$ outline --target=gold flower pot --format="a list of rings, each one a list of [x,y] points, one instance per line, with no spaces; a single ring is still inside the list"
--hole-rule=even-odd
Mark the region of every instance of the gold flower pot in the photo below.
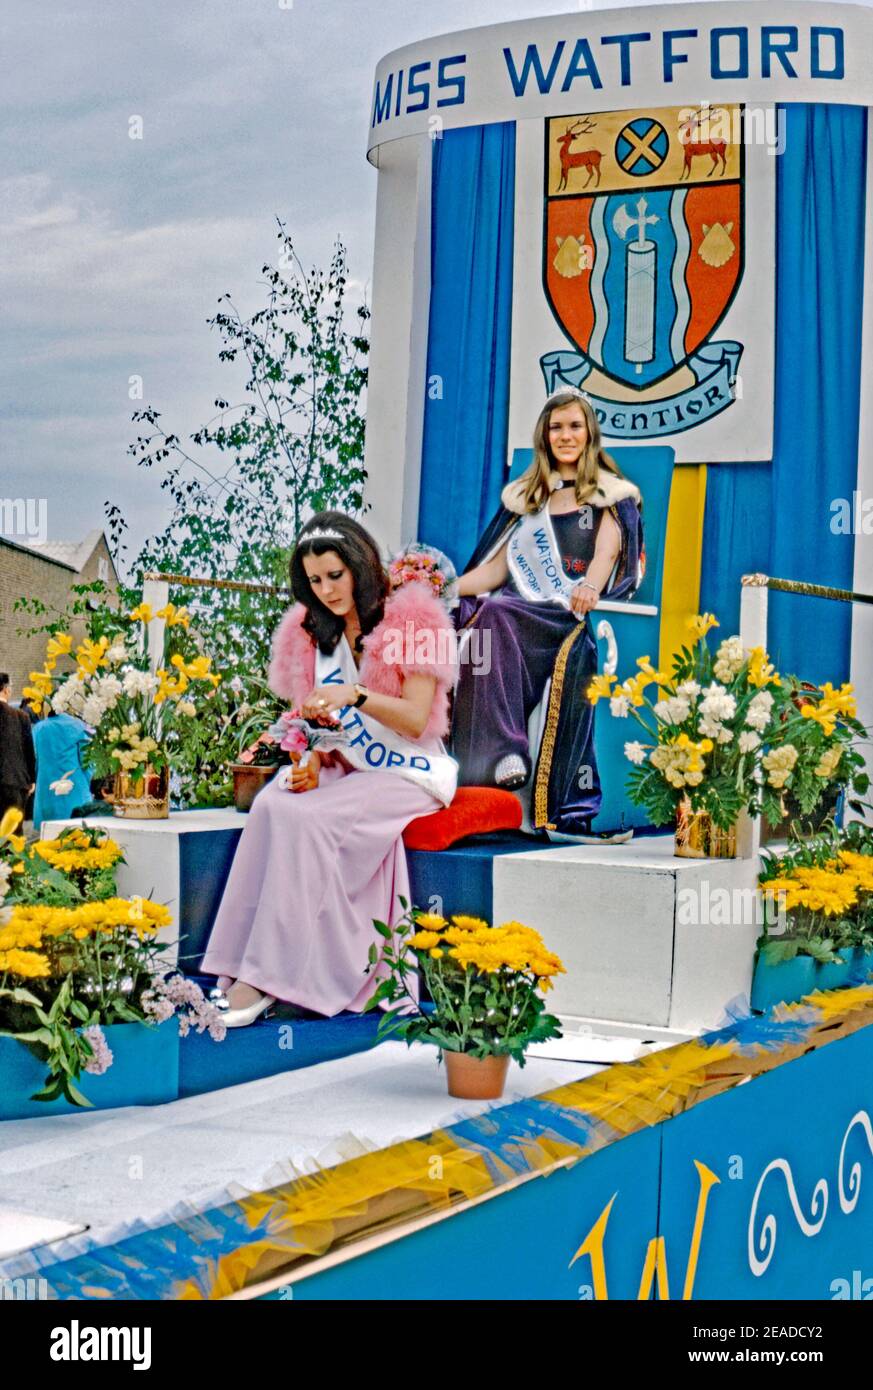
[[[158,769],[147,763],[143,768],[128,772],[120,771],[115,775],[112,795],[110,799],[113,805],[114,814],[119,817],[136,819],[169,818],[169,768],[166,763]]]
[[[686,796],[680,801],[677,811],[674,854],[679,857],[700,858],[734,858],[737,853],[735,824],[726,830],[716,827],[709,812],[694,810]]]
[[[477,1058],[467,1054],[443,1049],[442,1054],[446,1069],[449,1095],[456,1098],[471,1099],[498,1099],[503,1093],[510,1059],[508,1055],[491,1055],[484,1058]]]

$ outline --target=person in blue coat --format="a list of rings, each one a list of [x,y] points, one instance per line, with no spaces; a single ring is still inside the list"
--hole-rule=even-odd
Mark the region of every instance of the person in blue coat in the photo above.
[[[36,786],[33,814],[34,829],[38,830],[42,821],[69,818],[75,809],[91,802],[90,778],[83,768],[82,755],[91,735],[90,727],[80,719],[67,713],[52,713],[33,727],[33,737],[36,754]],[[52,790],[50,785],[63,779],[72,784],[68,791],[59,793]]]

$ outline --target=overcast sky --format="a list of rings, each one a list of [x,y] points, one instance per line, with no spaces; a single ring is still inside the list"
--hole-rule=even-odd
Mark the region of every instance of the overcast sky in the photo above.
[[[209,417],[213,396],[232,389],[206,322],[222,292],[231,291],[242,311],[251,312],[263,302],[259,267],[274,254],[276,215],[287,221],[304,263],[326,263],[337,234],[348,247],[353,299],[370,288],[377,175],[364,156],[375,63],[390,50],[436,33],[576,9],[557,0],[443,0],[433,7],[406,0],[328,0],[264,0],[77,0],[71,5],[5,0],[0,196],[2,341],[0,497],[47,498],[49,540],[73,540],[102,523],[105,498],[121,504],[137,542],[167,517],[158,477],[137,468],[125,451],[134,434],[127,379],[142,375],[145,402],[162,411],[164,424],[184,436]],[[130,117],[142,117],[143,139],[129,139]]]

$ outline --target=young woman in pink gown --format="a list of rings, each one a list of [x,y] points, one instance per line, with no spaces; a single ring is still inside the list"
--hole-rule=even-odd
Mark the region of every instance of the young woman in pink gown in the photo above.
[[[435,812],[453,799],[457,778],[456,764],[444,751],[442,739],[448,728],[448,695],[457,671],[452,622],[441,604],[422,583],[409,583],[391,594],[375,541],[354,519],[334,511],[318,514],[300,533],[291,566],[291,588],[298,602],[286,613],[274,634],[269,686],[307,718],[322,721],[335,714],[349,733],[349,748],[330,754],[311,750],[305,762],[295,753],[287,776],[281,771],[255,798],[241,838],[203,962],[204,971],[218,976],[229,1006],[223,1017],[230,1027],[250,1024],[278,999],[330,1016],[347,1009],[359,1012],[378,984],[376,972],[365,974],[371,944],[381,942],[372,921],[397,922],[410,895],[402,832],[411,819]]]

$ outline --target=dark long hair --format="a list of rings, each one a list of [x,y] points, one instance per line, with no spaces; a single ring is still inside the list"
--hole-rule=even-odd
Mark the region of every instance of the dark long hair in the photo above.
[[[344,619],[330,610],[314,594],[303,565],[304,555],[321,555],[333,550],[352,571],[354,601],[362,632],[355,643],[359,650],[363,639],[382,620],[385,600],[389,592],[389,582],[376,543],[370,534],[354,519],[339,511],[329,510],[316,514],[301,530],[290,564],[290,585],[295,598],[308,609],[302,625],[325,655],[334,652],[344,631]],[[319,530],[337,532],[339,537],[310,537]]]

